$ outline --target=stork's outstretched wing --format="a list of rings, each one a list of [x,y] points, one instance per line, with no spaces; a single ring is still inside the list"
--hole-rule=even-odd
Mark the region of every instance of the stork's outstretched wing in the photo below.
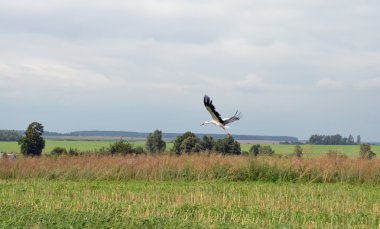
[[[204,97],[204,104],[206,108],[209,112],[211,115],[213,120],[217,121],[223,124],[224,123],[223,119],[222,119],[220,114],[216,111],[214,105],[213,106],[212,101],[206,94]]]
[[[229,118],[223,119],[223,124],[226,125],[235,121],[240,120],[240,119],[242,116],[241,112],[237,113],[239,112],[237,110],[236,112],[233,116]]]

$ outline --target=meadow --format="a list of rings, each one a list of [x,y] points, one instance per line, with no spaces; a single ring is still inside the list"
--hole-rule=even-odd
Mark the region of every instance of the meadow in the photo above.
[[[44,154],[49,154],[53,148],[58,147],[63,147],[67,149],[71,148],[76,149],[82,152],[93,152],[97,151],[103,147],[106,148],[115,141],[74,141],[54,140],[50,140],[46,139],[46,145],[43,151]],[[310,145],[304,144],[306,145],[301,145],[305,156],[309,156],[311,157],[325,154],[330,150],[350,156],[354,157],[358,156],[360,145]],[[283,155],[292,154],[294,150],[294,145],[270,144],[271,148],[278,154]],[[19,152],[19,147],[17,142],[0,142],[0,152]],[[252,144],[243,143],[241,146],[242,151],[249,151]],[[372,150],[380,156],[380,145],[372,146]],[[145,142],[129,142],[134,146],[140,146],[144,147]],[[167,141],[167,149],[168,151],[173,147],[173,143]]]
[[[120,156],[100,155],[20,157],[16,160],[6,159],[0,160],[0,228],[188,228],[376,228],[380,227],[380,159],[362,160],[356,158],[336,156],[322,156],[303,159],[292,157],[273,157],[223,156],[219,154],[202,153],[190,155],[134,155]]]
[[[333,184],[312,184],[257,182],[195,181],[137,181],[133,180],[117,181],[69,181],[34,179],[25,180],[0,180],[0,213],[1,217],[0,228],[159,228],[378,228],[380,224],[380,193],[377,186],[365,185]]]
[[[336,146],[302,145],[305,157],[301,159],[287,156],[293,152],[294,145],[270,145],[281,157],[223,156],[219,154],[207,153],[177,156],[168,154],[158,155],[132,155],[122,156],[99,155],[94,152],[107,147],[114,141],[73,141],[47,140],[43,156],[35,158],[19,157],[15,160],[5,159],[0,160],[0,228],[196,228],[380,228],[380,159],[366,160],[358,159],[359,146]],[[79,156],[49,156],[49,152],[56,146],[76,149],[87,154]],[[16,142],[0,142],[0,152],[18,152],[19,148]],[[326,155],[329,149],[350,156]],[[241,144],[242,150],[248,151],[252,144]],[[372,146],[372,150],[380,156],[379,146]],[[134,146],[144,146],[144,142],[130,142]],[[172,143],[167,143],[167,149],[172,148]]]

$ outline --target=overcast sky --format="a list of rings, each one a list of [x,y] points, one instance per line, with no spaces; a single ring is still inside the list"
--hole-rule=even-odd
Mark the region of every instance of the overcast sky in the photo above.
[[[212,98],[216,107],[223,116],[233,115],[237,108],[245,115],[240,121],[232,124],[230,130],[232,134],[287,135],[307,139],[314,133],[323,134],[361,135],[363,141],[380,141],[380,1],[331,0],[309,1],[284,0],[230,1],[176,1],[74,0],[70,1],[54,0],[0,0],[0,129],[25,129],[31,121],[41,122],[48,131],[68,132],[78,130],[117,130],[149,132],[158,129],[167,132],[185,132],[224,133],[220,128],[213,126],[200,126],[200,122],[211,119],[203,105],[203,97],[206,93]]]

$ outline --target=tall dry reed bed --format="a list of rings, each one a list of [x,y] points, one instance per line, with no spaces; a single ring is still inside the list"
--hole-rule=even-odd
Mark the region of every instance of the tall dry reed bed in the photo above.
[[[331,183],[336,182],[357,183],[380,184],[380,159],[366,160],[329,156],[308,159],[268,157],[225,156],[214,154],[201,154],[199,155],[185,155],[181,156],[165,155],[114,156],[89,156],[61,157],[19,158],[15,160],[0,160],[0,179],[23,179],[34,178],[68,180],[78,180],[82,179],[93,180],[207,180],[218,179],[236,181],[283,181],[298,182]]]

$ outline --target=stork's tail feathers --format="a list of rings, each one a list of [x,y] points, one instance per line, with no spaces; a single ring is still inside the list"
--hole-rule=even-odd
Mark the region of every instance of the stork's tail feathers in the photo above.
[[[240,118],[239,119],[243,117],[243,115],[240,111],[238,114],[238,110],[236,113],[236,117]]]

